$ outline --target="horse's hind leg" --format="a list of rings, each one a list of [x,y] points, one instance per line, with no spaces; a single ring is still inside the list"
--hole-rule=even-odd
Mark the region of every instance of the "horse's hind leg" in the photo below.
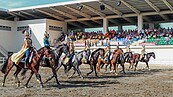
[[[138,64],[138,61],[137,60],[135,66],[134,70],[135,72]]]
[[[4,88],[5,84],[5,81],[7,76],[14,65],[13,63],[10,67],[8,67],[4,75],[4,77],[2,85]]]
[[[125,74],[126,74],[125,71],[124,63],[121,63],[122,68],[122,72]]]
[[[20,86],[20,82],[18,76],[18,75],[21,70],[21,68],[17,66],[17,68],[14,74],[15,79],[18,87]]]

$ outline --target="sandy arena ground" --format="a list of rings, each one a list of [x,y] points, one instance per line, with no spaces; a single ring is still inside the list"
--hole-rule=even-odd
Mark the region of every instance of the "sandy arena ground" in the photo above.
[[[0,96],[3,97],[12,97],[10,96],[17,97],[172,97],[173,95],[173,65],[150,65],[151,70],[150,71],[146,70],[142,70],[143,64],[139,63],[138,67],[136,72],[126,70],[126,74],[125,75],[123,74],[115,75],[111,73],[107,73],[99,74],[100,78],[96,78],[93,73],[87,77],[86,73],[90,71],[88,65],[84,65],[80,67],[82,73],[85,78],[84,79],[80,79],[77,75],[77,74],[72,78],[71,79],[67,79],[63,73],[63,68],[61,68],[58,72],[59,76],[59,80],[61,84],[60,86],[56,85],[55,79],[52,80],[44,85],[45,87],[40,89],[39,85],[36,80],[35,75],[34,75],[29,84],[30,88],[24,88],[24,83],[26,83],[26,79],[21,81],[21,86],[17,88],[13,75],[15,69],[12,70],[7,78],[6,82],[5,87],[0,86]],[[40,72],[43,82],[51,74],[51,70],[49,68],[45,68],[41,67],[39,72]],[[0,80],[2,83],[3,76],[2,72],[1,74],[0,72]],[[129,64],[126,64],[126,69],[128,65]],[[121,67],[119,67],[119,70],[121,70]],[[102,68],[102,72],[104,71]]]

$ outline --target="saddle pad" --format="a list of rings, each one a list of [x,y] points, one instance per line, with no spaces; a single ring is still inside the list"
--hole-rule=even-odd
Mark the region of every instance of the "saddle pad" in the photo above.
[[[75,61],[76,55],[74,55],[72,59],[72,63]]]
[[[111,53],[110,58],[111,61],[113,57],[113,53]]]

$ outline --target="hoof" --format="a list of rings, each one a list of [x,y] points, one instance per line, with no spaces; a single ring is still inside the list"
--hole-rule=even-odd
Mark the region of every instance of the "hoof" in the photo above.
[[[20,87],[20,83],[17,83],[17,87]]]
[[[25,85],[24,88],[28,88],[30,87]]]
[[[41,84],[40,88],[44,88],[43,84],[42,86]]]
[[[6,86],[5,85],[5,83],[2,83],[2,87]]]

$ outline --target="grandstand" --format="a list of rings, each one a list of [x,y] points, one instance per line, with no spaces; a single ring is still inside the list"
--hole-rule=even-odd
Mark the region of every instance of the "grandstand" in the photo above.
[[[0,51],[3,56],[7,56],[9,52],[17,52],[20,48],[22,44],[23,40],[23,35],[22,37],[21,31],[25,30],[29,30],[33,33],[32,36],[34,43],[33,45],[37,48],[43,47],[43,33],[46,31],[50,32],[50,41],[52,42],[59,37],[60,37],[62,32],[66,34],[69,31],[77,29],[81,29],[82,31],[86,28],[103,27],[103,33],[108,32],[108,27],[114,26],[118,26],[118,31],[123,32],[122,26],[127,25],[137,25],[137,32],[140,33],[143,29],[143,24],[148,24],[150,28],[154,28],[154,24],[157,24],[165,22],[173,22],[173,0],[78,0],[76,1],[64,2],[44,5],[13,9],[6,9],[8,10],[0,9],[0,35],[1,33],[0,40]],[[111,39],[112,45],[116,45],[117,42],[120,42],[120,44],[125,45],[129,42],[130,44],[135,45],[143,43],[147,45],[165,45],[165,46],[173,44],[173,39],[169,36],[163,36],[156,38],[152,33],[156,31],[150,31],[152,35],[148,35],[144,38],[138,37],[134,37],[129,41],[127,37],[120,37],[116,36],[116,43],[114,38]],[[165,59],[160,57],[160,59],[166,60]],[[165,48],[170,48],[169,46]],[[143,33],[146,30],[144,29]],[[140,49],[140,47],[137,48]],[[158,52],[160,51],[155,51]]]

